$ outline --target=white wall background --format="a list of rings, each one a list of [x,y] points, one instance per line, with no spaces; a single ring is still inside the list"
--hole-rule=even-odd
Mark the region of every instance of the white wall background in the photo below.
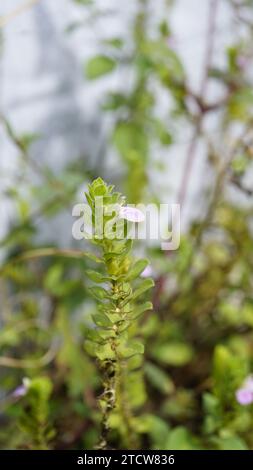
[[[101,149],[98,134],[102,135],[110,119],[99,112],[99,102],[105,90],[119,84],[128,85],[128,77],[119,76],[91,84],[85,81],[82,73],[84,60],[95,52],[100,38],[117,31],[122,35],[127,35],[136,2],[132,0],[123,1],[115,0],[100,0],[101,7],[110,9],[116,6],[119,14],[113,19],[110,15],[95,23],[88,21],[85,9],[70,0],[40,0],[38,4],[14,18],[3,29],[3,52],[0,64],[0,97],[1,109],[8,118],[18,133],[31,132],[39,132],[43,138],[34,146],[34,158],[47,163],[56,170],[61,168],[75,155],[85,155],[92,145],[94,158],[100,158]],[[177,0],[170,20],[174,36],[175,49],[179,52],[188,71],[191,86],[198,91],[201,78],[207,23],[209,0]],[[190,137],[189,129],[182,129],[175,145],[166,151],[166,171],[155,175],[155,184],[164,200],[173,200],[178,189]],[[13,178],[17,170],[17,152],[0,127],[0,221],[0,238],[4,235],[8,223],[13,214],[13,210],[4,194],[5,190],[12,185]],[[220,64],[223,60],[224,46],[230,42],[232,33],[230,12],[226,0],[220,0],[217,23],[217,34],[215,46],[215,62]],[[200,191],[207,181],[205,157],[204,149],[200,145],[190,181],[186,215],[198,200]],[[26,0],[0,0],[0,16],[8,14]],[[151,0],[151,15],[161,15],[161,0]],[[70,34],[66,34],[66,29],[72,22],[84,21],[84,26]],[[112,173],[117,173],[112,155],[108,155]],[[208,92],[213,96],[220,91],[212,88]],[[209,126],[215,130],[215,121],[210,121]],[[89,129],[84,136],[83,129]]]

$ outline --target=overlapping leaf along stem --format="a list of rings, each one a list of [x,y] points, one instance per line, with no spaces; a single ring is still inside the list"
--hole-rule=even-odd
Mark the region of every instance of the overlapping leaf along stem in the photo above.
[[[105,224],[112,219],[112,215],[105,215],[103,222],[102,236],[98,237],[94,234],[93,242],[100,247],[104,268],[104,273],[88,270],[86,275],[97,284],[89,289],[98,303],[98,312],[92,315],[95,327],[88,328],[86,338],[86,350],[97,359],[101,373],[103,389],[99,402],[102,414],[101,431],[101,437],[98,447],[104,449],[109,447],[111,431],[113,419],[116,415],[120,421],[119,431],[122,442],[130,448],[134,446],[134,431],[132,425],[132,412],[128,403],[126,388],[126,375],[131,373],[131,360],[144,352],[144,347],[140,340],[134,340],[131,327],[140,314],[153,307],[150,302],[135,303],[138,298],[153,285],[153,281],[149,279],[138,279],[148,263],[147,260],[140,259],[134,262],[131,255],[132,241],[127,239],[125,232],[121,239],[108,239],[106,235]],[[96,196],[103,197],[103,214],[109,214],[105,207],[109,204],[116,204],[116,213],[125,202],[121,195],[113,191],[113,187],[106,185],[100,177],[90,185],[86,198],[92,210],[93,220],[95,220],[94,207]],[[134,282],[138,283],[135,289]]]

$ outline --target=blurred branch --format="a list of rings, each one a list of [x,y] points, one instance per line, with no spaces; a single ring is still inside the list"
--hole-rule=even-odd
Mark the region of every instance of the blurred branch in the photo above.
[[[186,85],[185,90],[186,94],[191,98],[192,98],[198,107],[199,108],[199,112],[203,114],[203,115],[207,113],[219,110],[222,106],[226,105],[230,97],[230,95],[228,94],[222,98],[216,101],[208,103],[205,99],[205,98],[202,94],[198,94],[196,93],[188,87]]]
[[[214,188],[210,204],[209,203],[208,209],[203,221],[200,225],[199,233],[196,237],[195,244],[196,247],[200,245],[203,233],[212,219],[214,211],[216,207],[218,201],[223,191],[226,180],[226,176],[229,168],[236,154],[240,148],[246,146],[244,141],[248,136],[248,135],[252,130],[253,121],[251,120],[243,130],[241,134],[235,141],[232,145],[231,149],[226,159],[222,163],[218,171]],[[209,148],[213,154],[215,151],[213,146]],[[218,155],[218,161],[222,161],[221,157]]]
[[[65,210],[71,206],[73,194],[71,189],[66,190],[66,185],[58,178],[53,175],[36,160],[30,157],[29,152],[29,148],[22,137],[18,136],[7,118],[0,111],[0,120],[11,142],[18,150],[23,161],[27,166],[30,169],[40,178],[44,180],[50,187],[52,194],[49,198],[38,207],[37,207],[30,212],[23,222],[26,223],[32,221],[45,214],[48,210],[51,210],[53,205],[60,203]],[[73,191],[77,191],[75,187]],[[87,173],[85,173],[86,177]]]
[[[20,333],[23,331],[25,331],[30,328],[38,326],[37,325],[37,323],[35,319],[31,319],[27,320],[22,320],[17,323],[15,323],[15,331],[16,333]],[[10,328],[14,325],[10,325],[9,328]]]
[[[253,27],[253,20],[251,20],[242,13],[242,8],[246,6],[244,4],[240,2],[236,2],[235,0],[231,0],[232,8],[233,6],[234,10],[237,20],[244,24],[244,25],[249,27],[251,30]]]
[[[81,250],[66,249],[48,248],[43,248],[41,249],[37,249],[28,251],[16,258],[16,261],[28,260],[33,259],[44,257],[53,256],[60,256],[80,259],[84,257],[87,257],[101,264],[101,260],[94,255],[88,252],[85,252]]]
[[[201,104],[204,100],[207,89],[209,69],[211,65],[213,56],[214,43],[216,19],[219,0],[209,0],[208,22],[208,26],[206,47],[205,58],[204,71],[200,88],[200,93],[198,99]],[[182,211],[187,193],[191,172],[196,154],[198,139],[201,129],[205,112],[200,106],[200,111],[195,123],[193,134],[191,139],[186,157],[184,169],[178,195],[178,201],[181,206]]]
[[[224,186],[228,178],[228,170],[234,158],[239,150],[247,145],[244,140],[247,139],[252,132],[253,120],[250,120],[238,138],[234,141],[226,158],[222,160],[221,155],[217,154],[216,150],[211,141],[208,141],[210,151],[214,157],[220,164],[217,173],[215,183],[207,211],[200,225],[194,241],[194,247],[186,269],[182,275],[184,275],[186,271],[188,276],[192,271],[192,267],[194,260],[196,249],[200,249],[203,235],[212,221],[215,209],[220,198],[224,190]],[[156,308],[160,311],[168,311],[171,307],[174,301],[177,300],[181,292],[181,283],[179,278],[178,280],[178,288],[169,299],[162,305],[161,304],[159,297],[163,291],[166,279],[163,275],[157,280],[153,302]],[[196,287],[196,283],[200,282],[202,278],[201,276],[195,278],[194,282]],[[248,195],[253,194],[252,190]],[[192,284],[189,288],[192,289]]]
[[[30,157],[27,147],[19,136],[17,136],[13,128],[8,120],[1,112],[0,115],[0,121],[3,125],[10,140],[17,149],[18,149],[25,164],[31,168],[39,178],[43,178],[51,187],[54,193],[58,189],[59,193],[53,195],[43,204],[28,216],[28,221],[40,215],[46,211],[46,210],[51,208],[53,204],[59,201],[63,204],[64,207],[69,206],[70,202],[69,194],[67,193],[65,188],[61,181],[56,178],[48,173],[44,171],[43,167],[35,160]]]
[[[1,308],[1,320],[8,322],[11,316],[11,308],[9,294],[6,285],[6,280],[2,278],[0,278],[0,288]]]
[[[4,367],[15,368],[20,368],[24,369],[29,368],[37,368],[42,367],[50,363],[54,358],[57,352],[59,347],[59,343],[58,339],[55,339],[52,343],[49,349],[41,358],[35,359],[19,359],[11,357],[0,357],[0,366]]]
[[[87,257],[93,261],[98,262],[96,263],[101,263],[102,261],[94,255],[90,253],[79,250],[66,249],[48,248],[42,248],[40,249],[30,250],[17,256],[13,258],[4,266],[0,270],[0,276],[5,273],[3,272],[10,267],[15,263],[45,257],[55,256],[71,258],[80,259]]]
[[[18,137],[10,123],[3,114],[0,114],[0,120],[2,123],[5,129],[8,136],[14,145],[18,148],[25,163],[30,165],[34,172],[40,177],[46,178],[48,182],[55,186],[57,184],[57,180],[54,178],[50,177],[50,175],[45,175],[45,173],[43,169],[40,165],[36,160],[30,158],[29,151],[28,153],[27,147],[22,140],[22,138]]]
[[[190,95],[195,101],[199,108],[199,112],[195,119],[194,124],[193,134],[190,141],[183,170],[182,180],[181,181],[178,194],[178,202],[181,207],[181,214],[186,199],[191,172],[196,154],[198,139],[201,133],[202,125],[206,112],[214,110],[212,106],[210,109],[204,105],[208,82],[209,70],[212,63],[214,44],[214,40],[216,28],[216,19],[219,0],[209,0],[208,19],[208,25],[205,56],[204,71],[200,87],[200,93],[197,95],[190,91]],[[164,289],[165,281],[166,280],[165,276],[160,276],[157,281],[154,291],[153,302],[155,308],[159,308],[160,301],[160,297]],[[168,251],[167,255],[171,257],[171,251]],[[223,105],[223,99],[221,103]],[[216,109],[217,103],[214,109]]]
[[[231,183],[235,186],[242,192],[247,196],[249,197],[253,196],[253,189],[248,188],[243,185],[239,178],[238,178],[234,176],[231,179]]]
[[[19,6],[7,15],[0,17],[0,28],[5,27],[8,23],[21,14],[28,10],[40,1],[42,0],[29,0]]]

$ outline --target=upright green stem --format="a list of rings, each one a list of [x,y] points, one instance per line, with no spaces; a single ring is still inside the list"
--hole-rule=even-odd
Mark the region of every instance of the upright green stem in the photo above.
[[[100,246],[102,254],[100,259],[105,267],[103,274],[90,270],[86,272],[91,280],[107,287],[95,286],[91,287],[90,291],[99,303],[98,312],[92,315],[96,328],[88,329],[86,341],[86,349],[92,356],[97,357],[102,377],[103,391],[99,399],[102,416],[101,425],[101,434],[98,449],[109,449],[111,428],[113,427],[117,436],[116,428],[113,422],[115,418],[119,424],[117,429],[120,437],[121,443],[128,448],[134,448],[136,444],[135,434],[132,423],[131,407],[128,402],[126,370],[129,375],[133,369],[129,359],[144,352],[144,346],[138,341],[134,340],[128,330],[138,315],[153,307],[150,302],[136,305],[137,311],[134,307],[137,298],[154,285],[151,279],[139,280],[137,289],[133,290],[132,281],[136,279],[148,264],[148,260],[139,260],[134,262],[129,254],[132,244],[125,233],[126,226],[123,219],[124,230],[119,231],[120,237],[114,237],[117,226],[116,220],[120,223],[120,211],[126,200],[118,193],[113,191],[113,187],[105,184],[102,179],[98,178],[89,187],[89,192],[85,195],[92,210],[92,220],[96,221],[96,198],[103,196],[103,235],[101,239],[101,230],[94,232],[94,243]],[[109,222],[110,232],[107,231]]]
[[[101,449],[107,449],[110,429],[110,417],[113,410],[117,407],[122,415],[126,426],[127,434],[126,439],[128,442],[131,438],[130,412],[127,408],[127,402],[125,394],[124,373],[123,374],[124,365],[118,351],[119,339],[120,333],[116,322],[112,327],[116,336],[110,339],[111,347],[115,354],[115,360],[106,360],[101,363],[101,371],[103,375],[103,393],[101,397],[101,403],[102,417],[100,442],[98,448]],[[124,325],[124,314],[121,305],[123,299],[119,297],[115,301],[115,306],[114,313],[121,316],[122,320],[120,325]],[[121,283],[116,281],[112,281],[111,288],[111,294],[112,298],[122,291]],[[106,263],[107,273],[108,275],[110,272],[110,263]],[[104,255],[108,249],[108,243],[105,243],[104,250]],[[113,249],[111,245],[109,249]]]

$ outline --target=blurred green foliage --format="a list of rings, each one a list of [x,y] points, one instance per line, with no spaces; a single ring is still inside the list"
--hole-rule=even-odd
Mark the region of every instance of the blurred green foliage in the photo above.
[[[168,254],[157,247],[145,249],[152,266],[155,285],[153,295],[154,311],[149,311],[150,303],[138,308],[143,315],[129,331],[129,336],[139,338],[132,346],[136,352],[145,352],[130,359],[127,378],[124,382],[127,408],[131,410],[131,426],[133,439],[129,442],[121,412],[110,415],[111,442],[114,448],[177,449],[253,449],[253,405],[243,406],[237,402],[235,392],[253,370],[253,285],[252,182],[252,79],[249,69],[252,52],[252,2],[228,2],[239,28],[234,41],[223,53],[223,67],[216,67],[215,57],[208,67],[206,80],[221,86],[222,96],[216,103],[190,89],[188,74],[173,45],[173,34],[164,17],[153,25],[148,0],[137,0],[130,38],[118,37],[101,40],[98,53],[84,63],[84,76],[95,86],[97,80],[108,79],[113,73],[132,74],[131,86],[125,90],[113,88],[104,98],[99,114],[110,113],[114,124],[107,136],[107,146],[116,152],[117,163],[124,177],[114,182],[126,194],[129,202],[160,202],[160,188],[154,193],[149,174],[153,168],[152,151],[161,152],[166,145],[168,158],[170,148],[177,139],[176,127],[190,126],[199,141],[204,141],[210,180],[200,195],[201,215],[193,221],[182,237],[180,248]],[[97,445],[101,430],[101,411],[97,398],[102,392],[101,370],[97,367],[97,357],[102,361],[109,355],[106,341],[100,349],[94,346],[95,331],[90,328],[93,320],[99,328],[111,320],[96,305],[106,295],[100,283],[106,275],[98,263],[94,271],[94,261],[99,256],[95,246],[90,256],[86,256],[87,246],[78,241],[77,249],[64,249],[55,242],[44,244],[39,236],[41,228],[65,212],[69,214],[82,184],[100,176],[100,168],[91,171],[83,157],[74,159],[57,175],[48,167],[31,157],[31,150],[41,135],[17,135],[7,117],[0,115],[1,123],[8,139],[16,148],[20,158],[20,171],[15,185],[7,190],[5,196],[12,202],[15,213],[6,235],[0,242],[2,261],[0,269],[1,326],[0,335],[0,448],[91,449]],[[207,135],[200,123],[211,113],[217,113],[217,136]],[[121,268],[131,281],[140,274],[144,265],[136,265],[131,270],[116,262],[117,277]],[[96,17],[96,2],[74,0],[87,13]],[[168,101],[167,117],[160,113],[159,98],[162,94]],[[30,379],[26,393],[18,396],[17,390],[25,376]],[[164,2],[168,19],[174,2]],[[88,334],[92,339],[87,352]],[[68,35],[76,30],[69,27]],[[115,265],[110,274],[114,276]]]

